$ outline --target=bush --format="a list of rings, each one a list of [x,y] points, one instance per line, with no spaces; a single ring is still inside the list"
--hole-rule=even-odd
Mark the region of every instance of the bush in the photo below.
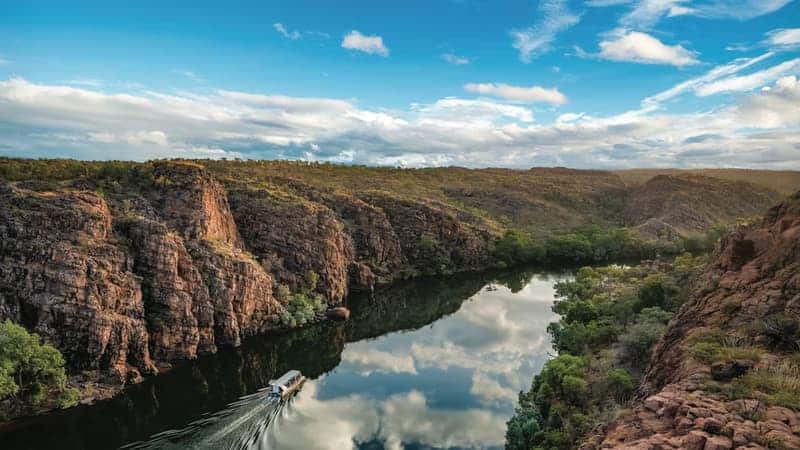
[[[632,326],[629,326],[625,333],[620,336],[619,341],[619,359],[621,363],[637,370],[643,370],[646,366],[649,360],[652,349],[663,333],[670,316],[670,314],[656,307],[643,309]]]
[[[495,258],[508,265],[514,265],[535,262],[540,262],[544,260],[546,252],[544,246],[537,241],[533,234],[517,230],[509,230],[500,238],[494,243],[493,252]]]
[[[800,350],[800,323],[798,320],[781,313],[770,316],[764,319],[762,326],[763,334],[769,339],[770,347],[780,350]]]
[[[46,400],[54,402],[56,406],[65,407],[74,405],[77,400],[77,391],[67,387],[67,378],[64,359],[59,351],[51,345],[41,342],[37,335],[29,333],[22,327],[7,320],[0,325],[0,399],[5,410],[6,405],[15,410],[34,410]],[[7,413],[8,410],[0,412]]]
[[[608,370],[605,381],[606,387],[606,395],[613,398],[620,403],[625,402],[630,398],[634,391],[636,384],[635,378],[625,369],[619,368]]]
[[[652,307],[656,307],[669,310],[675,310],[679,305],[674,302],[680,291],[674,280],[666,274],[661,273],[648,275],[642,282],[639,287],[637,295],[639,300],[638,309],[642,309]]]

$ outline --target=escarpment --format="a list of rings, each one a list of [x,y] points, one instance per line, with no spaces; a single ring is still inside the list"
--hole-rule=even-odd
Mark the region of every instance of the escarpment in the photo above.
[[[800,448],[800,415],[796,398],[798,335],[800,320],[800,192],[771,209],[760,223],[738,229],[724,238],[721,247],[698,283],[694,297],[674,317],[656,348],[641,388],[641,400],[631,412],[608,424],[581,448],[661,448],[665,449]],[[716,352],[708,356],[708,348]]]
[[[292,291],[309,288],[324,296],[329,305],[343,302],[349,292],[408,277],[484,269],[496,263],[491,245],[507,229],[529,229],[544,236],[560,229],[589,224],[623,225],[620,212],[641,186],[628,189],[615,173],[546,169],[528,171],[447,169],[413,170],[356,168],[276,162],[164,161],[141,163],[56,161],[24,161],[32,172],[13,174],[13,160],[0,160],[0,236],[0,316],[21,323],[57,346],[65,356],[71,373],[94,372],[110,384],[136,381],[176,361],[218,351],[222,347],[239,345],[244,338],[274,329],[290,298],[276,298],[281,285]],[[765,206],[771,197],[755,187],[738,184],[724,193],[734,212],[709,216],[729,217]],[[682,196],[676,204],[685,209],[702,205],[703,195]],[[634,226],[664,211],[649,211],[629,219]],[[740,263],[760,247],[738,249]],[[317,279],[316,286],[305,286],[308,279]]]

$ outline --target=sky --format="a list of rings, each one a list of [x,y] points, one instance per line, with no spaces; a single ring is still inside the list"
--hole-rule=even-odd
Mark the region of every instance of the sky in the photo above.
[[[580,168],[679,167],[736,167],[800,170],[800,0],[514,0],[294,1],[194,2],[33,1],[4,2],[0,16],[0,156],[141,160],[173,157],[318,160],[340,163],[415,167],[438,166],[498,167],[566,166]]]

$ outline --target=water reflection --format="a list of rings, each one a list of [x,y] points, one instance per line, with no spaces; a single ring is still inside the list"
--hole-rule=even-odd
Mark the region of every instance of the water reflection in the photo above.
[[[505,423],[511,415],[518,390],[527,389],[531,375],[539,370],[551,351],[545,328],[552,319],[553,283],[567,275],[510,271],[419,280],[380,291],[372,298],[365,296],[348,299],[353,313],[349,322],[319,326],[282,335],[255,339],[240,347],[189,363],[127,390],[125,394],[109,401],[8,424],[0,428],[0,448],[113,448],[136,441],[146,441],[147,448],[208,448],[339,449],[498,448],[502,447]],[[265,400],[265,394],[258,392],[269,380],[295,367],[311,378],[292,403],[276,407]]]

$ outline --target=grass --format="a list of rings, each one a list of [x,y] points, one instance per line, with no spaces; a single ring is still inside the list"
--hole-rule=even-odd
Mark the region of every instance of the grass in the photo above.
[[[800,367],[794,361],[784,360],[772,366],[754,369],[728,383],[708,381],[704,387],[709,391],[719,393],[731,400],[744,399],[758,399],[770,406],[781,406],[800,412]]]
[[[755,362],[759,361],[762,354],[766,352],[764,349],[751,345],[749,340],[736,337],[723,335],[717,331],[702,334],[694,337],[691,341],[688,351],[694,358],[709,365],[720,362],[730,362],[738,360],[747,360]]]

